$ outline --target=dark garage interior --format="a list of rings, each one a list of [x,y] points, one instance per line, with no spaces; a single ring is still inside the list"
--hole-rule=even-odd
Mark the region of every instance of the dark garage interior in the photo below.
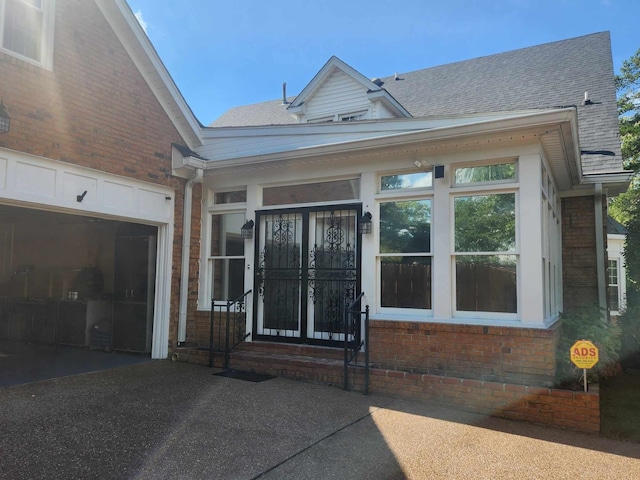
[[[4,376],[16,377],[20,372],[33,374],[54,364],[57,374],[74,373],[80,365],[122,363],[122,353],[135,354],[139,357],[147,357],[151,350],[155,276],[157,227],[126,222],[4,205],[0,205],[0,384],[5,369]]]

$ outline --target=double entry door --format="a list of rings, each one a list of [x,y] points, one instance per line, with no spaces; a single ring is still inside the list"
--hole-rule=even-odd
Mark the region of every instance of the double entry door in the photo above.
[[[330,207],[257,212],[256,231],[256,243],[254,313],[254,338],[302,343],[332,345],[344,341],[344,308],[351,303],[360,290],[360,236],[357,231],[361,210],[361,205],[343,205]]]

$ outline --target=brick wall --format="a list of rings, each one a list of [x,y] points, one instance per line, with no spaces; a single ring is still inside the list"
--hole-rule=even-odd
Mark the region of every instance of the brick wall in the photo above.
[[[445,376],[533,385],[552,385],[555,373],[555,359],[556,329],[543,330],[533,329],[460,325],[414,322],[372,321],[370,325],[371,361],[376,367],[413,373],[424,373]]]
[[[171,312],[170,345],[176,342],[182,223],[184,181],[171,175],[171,144],[184,142],[94,2],[83,0],[56,0],[53,69],[48,70],[0,52],[0,96],[11,118],[11,132],[0,135],[0,147],[6,148],[169,187],[175,189],[175,226]],[[194,193],[192,244],[189,284],[189,304],[194,306],[197,286],[200,224],[200,186],[196,186]]]
[[[563,286],[564,311],[568,311],[576,307],[598,304],[598,288],[596,258],[596,246],[594,200],[594,196],[585,196],[583,197],[571,197],[562,199]],[[606,222],[604,224],[602,233],[606,247]],[[603,214],[606,220],[606,198],[604,201]],[[606,272],[606,264],[603,272]]]

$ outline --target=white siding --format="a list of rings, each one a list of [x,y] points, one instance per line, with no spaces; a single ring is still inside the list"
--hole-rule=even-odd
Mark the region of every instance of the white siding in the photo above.
[[[371,103],[367,97],[367,90],[363,86],[341,71],[336,70],[311,96],[306,105],[306,118],[309,119],[339,114],[352,113],[369,110]]]

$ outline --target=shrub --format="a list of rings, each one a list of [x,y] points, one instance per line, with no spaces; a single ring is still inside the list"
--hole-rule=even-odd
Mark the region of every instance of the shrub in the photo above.
[[[620,317],[618,321],[621,331],[621,340],[620,359],[630,359],[637,356],[640,352],[640,306],[636,305],[634,306],[629,306],[626,310]]]
[[[595,344],[599,351],[599,361],[592,369],[588,370],[588,379],[592,381],[613,376],[620,371],[618,352],[621,344],[621,332],[618,326],[608,321],[605,311],[596,306],[589,306],[574,309],[570,312],[562,313],[560,331],[556,352],[556,379],[558,384],[572,388],[579,386],[583,371],[575,366],[570,359],[570,348],[578,340],[588,340]]]

